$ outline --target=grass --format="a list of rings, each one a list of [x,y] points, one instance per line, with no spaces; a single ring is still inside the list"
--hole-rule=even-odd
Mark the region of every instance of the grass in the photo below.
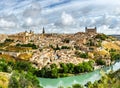
[[[9,80],[9,74],[4,72],[0,72],[0,87],[4,88],[8,88]]]
[[[120,50],[120,46],[117,45],[117,44],[110,42],[104,42],[102,43],[102,47],[104,47],[104,48],[109,50],[113,48],[113,49]]]
[[[16,59],[11,56],[7,54],[0,54],[0,58],[4,58],[8,61],[12,61],[10,60],[14,61],[16,61],[14,60]]]
[[[32,57],[32,53],[25,53],[21,54],[17,57],[23,60],[28,60]]]

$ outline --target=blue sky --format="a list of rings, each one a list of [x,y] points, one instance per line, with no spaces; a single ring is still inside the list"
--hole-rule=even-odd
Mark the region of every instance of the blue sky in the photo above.
[[[92,27],[96,26],[98,30],[98,32],[101,32],[107,34],[120,34],[120,1],[118,0],[0,0],[0,33],[15,33],[27,30],[33,30],[37,33],[39,33],[42,31],[42,27],[44,26],[46,30],[46,32],[51,33],[51,32],[58,33],[74,33],[80,31],[84,31],[85,26]]]

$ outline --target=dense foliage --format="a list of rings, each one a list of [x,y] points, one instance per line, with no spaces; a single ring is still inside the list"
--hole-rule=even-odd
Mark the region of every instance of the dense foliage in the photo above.
[[[54,50],[56,51],[57,50],[68,49],[72,48],[68,46],[61,46],[61,47],[57,44],[56,46],[50,45],[48,46],[50,47]]]
[[[105,60],[99,59],[96,60],[97,65],[106,65],[106,64]]]
[[[78,84],[74,84],[73,83],[72,88],[84,88],[82,85]]]
[[[9,82],[8,88],[30,88],[28,87],[35,88],[42,88],[39,86],[39,82],[37,78],[30,73],[28,72],[29,73],[24,72],[18,73],[17,71],[13,71],[15,72],[12,72],[12,75]]]
[[[86,58],[88,58],[88,53],[84,53],[76,51],[75,54],[77,57]]]
[[[95,83],[88,82],[85,86],[88,88],[120,88],[120,68],[117,72],[111,73],[107,75],[104,75],[100,80],[93,82]]]
[[[102,40],[105,40],[109,37],[107,35],[103,34],[97,34],[95,38]]]
[[[36,74],[38,77],[53,78],[64,77],[75,74],[86,72],[90,72],[94,70],[93,67],[93,61],[87,61],[89,62],[84,62],[77,65],[75,65],[71,63],[60,63],[60,67],[58,68],[56,64],[51,64],[50,67],[44,66],[46,67],[44,67],[40,70],[36,72]]]
[[[119,51],[112,49],[108,52],[110,52],[111,59],[112,61],[116,60],[120,60],[120,52],[119,54],[120,51]]]
[[[15,40],[9,39],[7,39],[3,42],[13,42]]]
[[[37,78],[34,74],[36,70],[37,69],[33,68],[31,63],[23,61],[14,61],[16,62],[11,61],[7,61],[4,59],[0,59],[0,72],[6,72],[11,74],[9,82],[9,88],[29,88],[27,87],[34,88],[41,88],[41,85],[40,87],[39,82]]]
[[[16,44],[16,46],[23,47],[31,47],[33,49],[37,49],[38,47],[34,44],[29,43],[27,44],[18,44],[20,43]]]

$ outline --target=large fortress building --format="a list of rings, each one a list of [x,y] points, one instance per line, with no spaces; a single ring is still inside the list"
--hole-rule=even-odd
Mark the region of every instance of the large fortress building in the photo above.
[[[97,28],[95,27],[96,28],[91,28],[85,27],[85,32],[90,34],[97,33]]]

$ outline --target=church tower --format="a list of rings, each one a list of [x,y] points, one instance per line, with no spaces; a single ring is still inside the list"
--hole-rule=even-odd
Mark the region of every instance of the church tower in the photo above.
[[[42,34],[42,38],[44,38],[45,30],[43,26]]]
[[[42,34],[45,34],[45,30],[43,26]]]

